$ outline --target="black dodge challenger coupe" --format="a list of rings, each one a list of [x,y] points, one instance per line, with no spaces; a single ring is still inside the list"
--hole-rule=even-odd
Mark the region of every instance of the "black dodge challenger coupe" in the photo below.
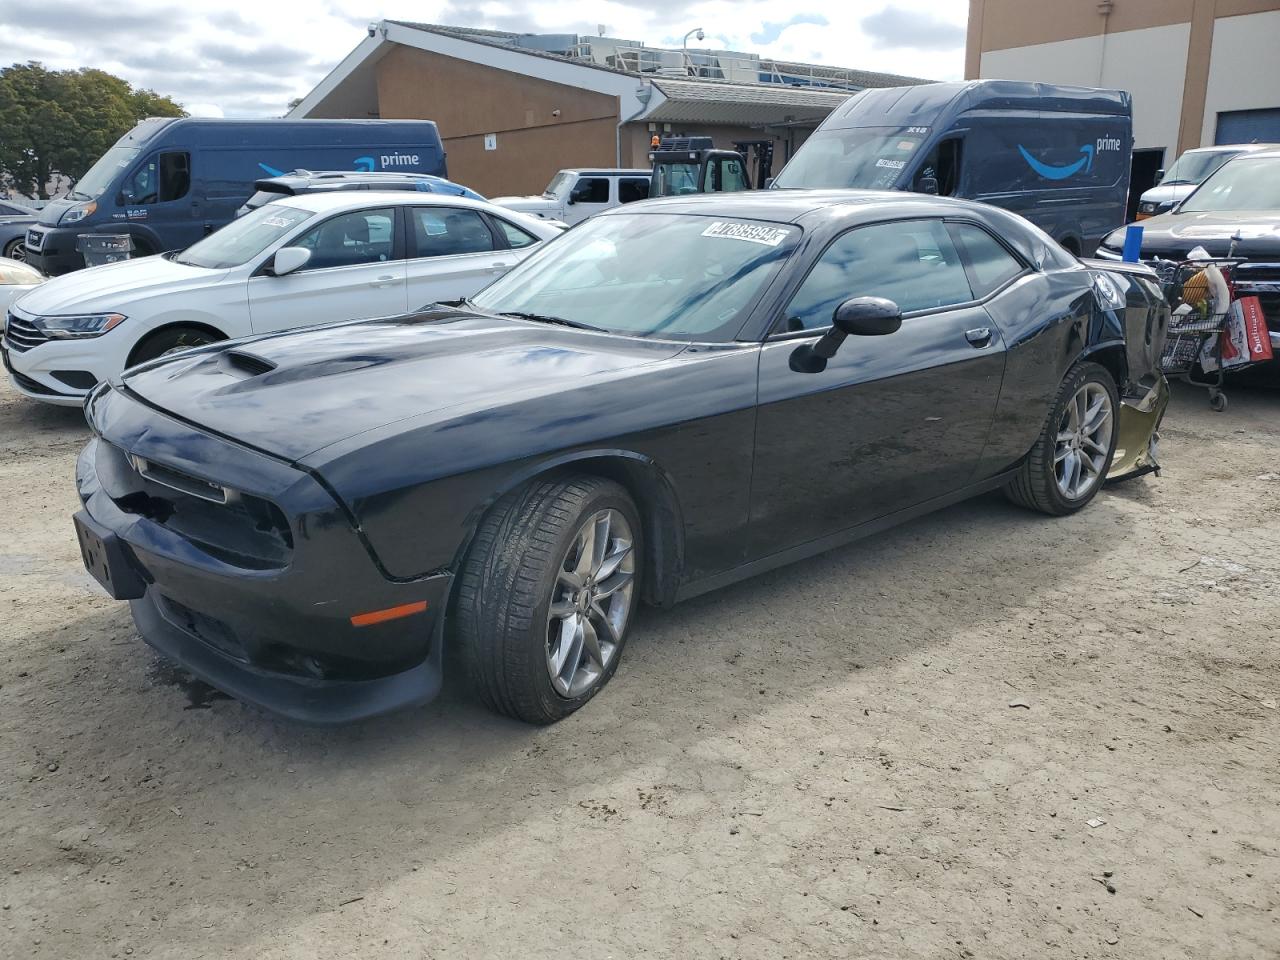
[[[147,642],[230,695],[299,720],[339,723],[426,701],[440,689],[444,645],[456,643],[481,697],[495,709],[536,724],[555,721],[585,704],[616,671],[637,603],[667,605],[1001,486],[1016,503],[1058,516],[1084,507],[1108,477],[1154,467],[1154,433],[1168,396],[1159,363],[1169,309],[1147,269],[1078,261],[1020,217],[975,203],[897,193],[773,191],[654,200],[597,216],[557,239],[472,299],[404,316],[332,325],[203,347],[135,368],[91,394],[85,409],[94,436],[79,459],[77,530],[86,566],[115,598],[126,599]]]

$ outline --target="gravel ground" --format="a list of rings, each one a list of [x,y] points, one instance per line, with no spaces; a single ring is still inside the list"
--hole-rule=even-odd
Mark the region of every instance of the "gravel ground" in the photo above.
[[[158,659],[136,637],[124,605],[107,600],[82,571],[71,527],[73,459],[86,434],[78,412],[41,408],[0,387],[0,494],[6,525],[0,560],[0,957],[231,957],[235,958],[544,957],[1241,958],[1280,957],[1280,660],[1279,656],[1280,394],[1236,392],[1226,414],[1211,414],[1202,393],[1179,390],[1165,425],[1165,475],[1110,488],[1083,514],[1057,521],[1021,512],[992,495],[917,521],[885,535],[638,620],[618,677],[585,711],[551,729],[531,729],[485,713],[456,682],[431,707],[332,732],[289,726],[221,697]]]

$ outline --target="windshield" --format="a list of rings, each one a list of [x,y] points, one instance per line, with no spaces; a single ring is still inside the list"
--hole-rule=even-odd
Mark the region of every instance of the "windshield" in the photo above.
[[[1212,172],[1238,153],[1221,151],[1207,151],[1205,152],[1188,152],[1179,157],[1166,173],[1161,181],[1161,185],[1184,184],[1199,184]]]
[[[674,196],[699,193],[700,164],[696,162],[662,162],[655,167],[650,195],[657,197]]]
[[[888,189],[894,186],[912,162],[929,135],[928,127],[869,127],[863,128],[820,130],[811,135],[775,180],[774,186],[780,188],[849,188]]]
[[[576,179],[574,174],[567,172],[560,172],[554,176],[544,191],[542,196],[554,198],[558,196],[558,191]]]
[[[303,221],[313,216],[311,211],[270,203],[248,213],[176,255],[173,262],[212,269],[223,269],[243,265],[264,251]]]
[[[801,231],[796,226],[765,221],[668,214],[622,214],[591,219],[561,236],[471,299],[475,306],[492,313],[525,313],[556,317],[626,335],[726,342],[735,337],[761,290],[780,264],[794,249]]]
[[[133,160],[140,153],[139,148],[115,146],[107,151],[76,183],[69,194],[72,198],[87,199],[94,199],[100,196],[107,190],[126,167],[130,166]]]
[[[1177,208],[1178,213],[1224,211],[1280,211],[1280,159],[1272,158],[1246,159],[1242,158],[1223,165]]]

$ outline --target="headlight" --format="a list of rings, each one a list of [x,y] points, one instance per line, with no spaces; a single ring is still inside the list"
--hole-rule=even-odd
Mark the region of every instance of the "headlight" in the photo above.
[[[68,210],[61,216],[60,223],[66,224],[78,222],[93,214],[97,209],[97,205],[96,201],[91,201]]]
[[[85,315],[33,317],[30,322],[50,339],[83,339],[101,336],[127,319],[124,315],[115,313]]]
[[[1157,214],[1158,204],[1154,202],[1144,202],[1139,205],[1140,212],[1151,215]]]

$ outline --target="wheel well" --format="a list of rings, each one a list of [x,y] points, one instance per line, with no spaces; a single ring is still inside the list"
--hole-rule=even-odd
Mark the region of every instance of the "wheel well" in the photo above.
[[[1107,369],[1111,374],[1114,380],[1118,391],[1123,397],[1128,378],[1127,359],[1124,347],[1118,344],[1101,348],[1084,356],[1082,359],[1097,363]]]
[[[656,467],[644,461],[614,456],[601,456],[574,461],[557,468],[555,472],[572,472],[598,476],[613,480],[625,488],[634,500],[641,515],[645,546],[644,569],[644,599],[653,605],[666,606],[674,602],[684,558],[683,526],[682,515],[674,490]]]
[[[130,351],[127,366],[132,366],[136,364],[136,359],[143,346],[158,335],[164,333],[180,329],[188,329],[206,333],[218,340],[227,340],[227,335],[213,326],[198,322],[173,322],[157,328],[148,332],[136,342]]]

